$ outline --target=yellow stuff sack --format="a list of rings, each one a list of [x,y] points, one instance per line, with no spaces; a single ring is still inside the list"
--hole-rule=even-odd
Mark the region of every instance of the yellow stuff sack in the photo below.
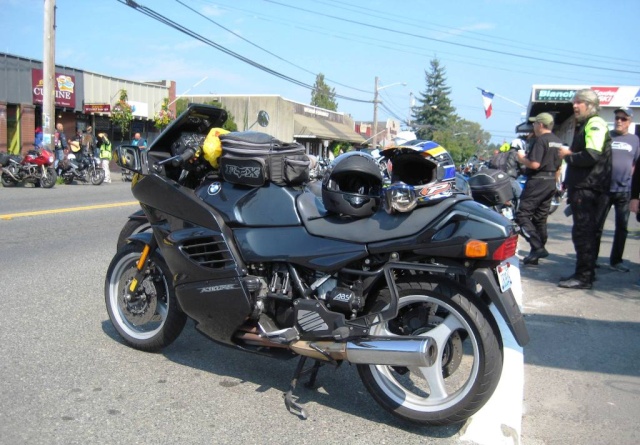
[[[212,167],[217,168],[219,164],[218,160],[222,153],[221,140],[220,142],[219,136],[230,132],[222,128],[215,127],[211,129],[205,139],[203,146],[203,150],[204,158],[210,163]]]

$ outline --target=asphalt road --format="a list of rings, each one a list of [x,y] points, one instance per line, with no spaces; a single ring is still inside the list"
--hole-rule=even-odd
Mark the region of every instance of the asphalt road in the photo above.
[[[459,444],[466,427],[422,428],[401,424],[372,402],[352,366],[321,369],[318,389],[310,390],[301,386],[296,394],[311,416],[304,422],[286,411],[281,394],[286,391],[295,366],[293,361],[281,362],[219,346],[197,333],[190,322],[178,340],[161,354],[142,353],[124,345],[108,320],[103,297],[104,277],[125,217],[137,209],[127,183],[120,182],[116,173],[113,184],[57,186],[49,191],[30,187],[0,190],[0,215],[74,207],[74,211],[0,219],[0,431],[0,444],[166,443],[252,443],[259,444],[350,443]],[[525,308],[532,341],[524,350],[524,396],[521,440],[525,444],[607,443],[634,444],[640,442],[635,421],[640,408],[640,291],[630,286],[640,274],[640,225],[634,222],[625,257],[631,259],[632,273],[623,274],[602,269],[594,291],[561,290],[554,285],[558,276],[571,271],[573,259],[568,220],[559,212],[550,219],[550,257],[536,267],[522,269]],[[518,443],[518,438],[506,436],[504,443]],[[612,232],[606,230],[604,247]],[[113,207],[88,208],[108,204]]]

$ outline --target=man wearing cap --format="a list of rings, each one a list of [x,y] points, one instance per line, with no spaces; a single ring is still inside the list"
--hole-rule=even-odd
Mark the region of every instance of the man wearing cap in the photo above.
[[[633,113],[629,107],[621,107],[614,111],[615,118],[614,129],[610,134],[612,138],[611,153],[612,159],[611,182],[606,198],[603,203],[605,210],[598,234],[598,240],[600,241],[605,220],[612,204],[614,206],[615,216],[615,229],[609,264],[612,269],[623,272],[628,272],[629,268],[624,264],[622,259],[628,232],[627,228],[630,212],[631,181],[636,163],[640,155],[640,139],[634,134],[628,133]]]
[[[598,233],[605,210],[602,203],[611,183],[611,139],[606,122],[598,116],[599,100],[597,93],[590,89],[581,89],[575,92],[573,100],[573,108],[576,124],[573,141],[570,148],[563,148],[559,150],[560,157],[564,159],[567,165],[565,183],[568,193],[568,201],[573,215],[572,239],[576,253],[576,263],[574,275],[561,278],[558,287],[578,289],[590,289],[595,278],[596,263],[599,247]]]
[[[524,151],[519,151],[517,160],[526,167],[527,184],[521,196],[519,208],[515,220],[521,229],[521,233],[530,244],[531,248],[528,256],[523,259],[523,263],[529,265],[537,265],[540,258],[544,258],[549,255],[545,247],[547,240],[547,219],[550,211],[551,201],[556,191],[556,174],[561,162],[558,152],[562,145],[562,141],[552,132],[554,121],[553,116],[548,113],[541,113],[535,117],[529,119],[533,124],[536,140],[528,155],[525,156]]]

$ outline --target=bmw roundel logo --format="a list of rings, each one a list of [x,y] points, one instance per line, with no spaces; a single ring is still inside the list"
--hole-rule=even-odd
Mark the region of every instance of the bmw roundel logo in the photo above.
[[[215,195],[219,193],[222,187],[222,186],[220,182],[214,182],[209,186],[207,191],[209,195]]]

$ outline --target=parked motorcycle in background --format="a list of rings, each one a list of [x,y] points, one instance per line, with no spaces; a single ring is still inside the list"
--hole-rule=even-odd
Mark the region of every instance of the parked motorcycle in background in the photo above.
[[[224,142],[218,171],[206,162],[201,141],[226,120],[226,111],[211,106],[191,104],[146,151],[121,147],[117,149],[118,164],[137,173],[131,187],[153,230],[131,236],[112,258],[105,280],[105,302],[112,325],[129,346],[145,351],[158,351],[172,343],[182,332],[187,318],[195,320],[196,328],[209,338],[242,351],[278,358],[300,358],[284,403],[293,414],[308,416],[293,395],[298,380],[307,372],[314,382],[321,365],[355,364],[366,389],[381,407],[403,420],[420,424],[445,425],[464,421],[486,403],[497,386],[502,369],[503,346],[498,325],[488,306],[494,303],[520,346],[528,342],[527,330],[511,289],[508,259],[515,255],[518,235],[514,224],[453,189],[454,172],[434,156],[418,154],[404,163],[406,153],[393,154],[394,181],[384,187],[377,160],[357,152],[340,155],[329,166],[319,186],[306,186],[304,147],[282,143],[265,134],[231,134]],[[416,187],[401,172],[401,165],[422,167],[433,181]],[[304,370],[307,359],[315,360],[313,368]]]
[[[0,165],[2,165],[2,171],[0,174],[0,181],[4,187],[12,187],[22,182],[35,184],[36,187],[49,188],[53,188],[57,180],[57,174],[53,167],[54,163],[54,155],[49,151],[45,149],[35,149],[28,152],[25,156],[11,155],[4,153],[0,153]]]
[[[60,163],[58,167],[60,171],[60,176],[62,177],[65,184],[70,184],[75,180],[81,181],[86,183],[90,183],[94,185],[101,185],[105,178],[105,173],[103,168],[96,165],[96,161],[92,153],[83,156],[78,160],[75,155],[70,153],[65,160]]]

